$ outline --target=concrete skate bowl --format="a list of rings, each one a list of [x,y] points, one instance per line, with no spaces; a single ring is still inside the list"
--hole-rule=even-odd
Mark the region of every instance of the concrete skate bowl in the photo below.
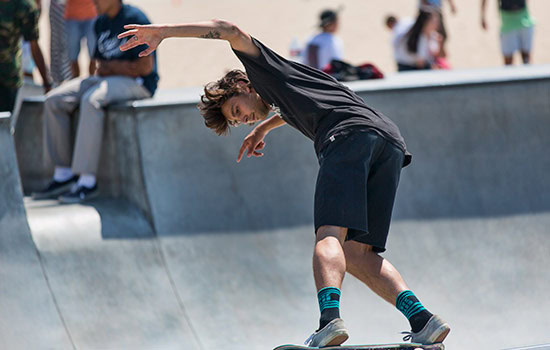
[[[312,202],[317,165],[311,142],[286,126],[268,134],[265,157],[235,162],[240,143],[250,129],[236,128],[229,137],[217,137],[205,128],[194,106],[198,99],[160,99],[112,107],[109,118],[131,126],[139,160],[121,164],[138,167],[142,185],[140,196],[110,199],[104,198],[90,205],[60,207],[54,204],[26,204],[34,244],[19,249],[36,254],[30,264],[44,286],[33,288],[49,299],[49,310],[31,308],[23,317],[4,312],[1,336],[7,347],[50,348],[270,349],[281,343],[301,343],[317,325],[318,309],[311,272],[312,230]],[[393,263],[427,307],[445,318],[453,329],[446,342],[448,349],[481,348],[500,349],[549,342],[546,314],[550,307],[547,297],[550,212],[550,157],[546,156],[550,145],[550,67],[403,74],[383,80],[350,84],[370,105],[392,118],[399,126],[413,156],[413,163],[403,170],[386,256]],[[400,341],[400,333],[409,327],[401,314],[351,277],[345,277],[342,296],[342,313],[351,333],[350,343],[389,343]],[[9,283],[10,297],[1,305],[23,305],[32,296],[17,292],[26,287],[25,277],[17,284]],[[32,327],[47,328],[51,330],[29,337],[11,336],[8,328],[27,335]],[[10,232],[25,232],[17,224]],[[145,198],[146,205],[131,198]],[[4,248],[13,249],[9,240]]]

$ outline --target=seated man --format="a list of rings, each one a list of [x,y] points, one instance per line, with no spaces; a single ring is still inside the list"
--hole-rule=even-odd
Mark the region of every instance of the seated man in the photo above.
[[[97,61],[96,75],[85,79],[74,79],[51,91],[47,96],[44,107],[44,140],[46,153],[55,166],[53,180],[44,190],[33,194],[34,199],[56,198],[65,203],[79,202],[97,196],[96,177],[100,154],[105,112],[103,108],[113,102],[149,98],[154,94],[158,81],[155,56],[140,57],[139,52],[145,47],[124,52],[119,50],[119,46],[125,43],[128,39],[118,39],[117,34],[124,30],[124,25],[134,23],[149,24],[147,17],[138,9],[129,5],[122,4],[121,0],[94,0],[99,15],[94,28],[97,40],[94,57]],[[73,150],[71,143],[71,114],[80,106],[80,117]]]

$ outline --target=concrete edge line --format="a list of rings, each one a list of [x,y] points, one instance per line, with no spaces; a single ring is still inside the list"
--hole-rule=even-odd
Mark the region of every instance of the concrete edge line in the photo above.
[[[40,265],[41,272],[45,282],[59,318],[61,323],[74,350],[77,349],[66,322],[61,312],[59,304],[52,289],[48,275],[45,268],[43,259],[41,254],[35,243],[33,238],[31,229],[28,223],[26,207],[23,205],[24,214],[25,220],[24,219],[25,228],[27,229],[25,234],[28,234],[31,241],[37,258]],[[0,112],[0,127],[6,120],[9,127],[11,120],[10,122],[11,113],[7,112]],[[15,171],[17,172],[17,178],[20,178],[19,171],[16,163]],[[13,137],[9,129],[8,133],[10,137]]]
[[[158,235],[155,239],[157,247],[162,260],[163,265],[171,286],[173,292],[179,306],[181,312],[190,330],[194,337],[197,344],[201,350],[206,350],[195,328],[187,311],[184,303],[178,291],[177,287],[173,278],[172,273],[168,265],[167,260]]]

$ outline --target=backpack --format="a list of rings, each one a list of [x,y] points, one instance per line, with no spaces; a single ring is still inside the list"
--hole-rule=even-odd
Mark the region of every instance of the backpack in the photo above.
[[[339,60],[333,60],[322,70],[326,73],[330,75],[339,81],[349,81],[358,80],[375,79],[379,79],[384,77],[383,73],[374,65],[369,63],[366,63],[359,66],[354,66],[346,62]]]

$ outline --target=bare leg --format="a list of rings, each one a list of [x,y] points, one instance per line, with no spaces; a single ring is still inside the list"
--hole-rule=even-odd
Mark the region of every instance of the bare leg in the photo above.
[[[347,271],[364,283],[374,292],[392,305],[395,305],[396,297],[402,292],[409,289],[400,274],[391,263],[372,250],[372,246],[353,241],[347,241],[344,245],[344,249],[346,260]]]
[[[96,62],[94,58],[90,59],[89,68],[89,75],[92,76],[95,74],[96,68]]]
[[[340,288],[346,271],[346,259],[344,254],[343,245],[347,232],[347,228],[332,226],[322,226],[317,230],[315,249],[314,247],[313,265],[314,277],[316,285],[317,291],[327,287],[333,287]]]
[[[80,71],[78,61],[73,61],[72,63],[71,61],[71,65],[72,77],[75,78],[76,78],[80,76]]]
[[[504,56],[504,61],[505,65],[512,65],[513,63],[513,56]]]
[[[524,64],[530,64],[530,56],[531,56],[529,52],[521,52],[522,59]]]

